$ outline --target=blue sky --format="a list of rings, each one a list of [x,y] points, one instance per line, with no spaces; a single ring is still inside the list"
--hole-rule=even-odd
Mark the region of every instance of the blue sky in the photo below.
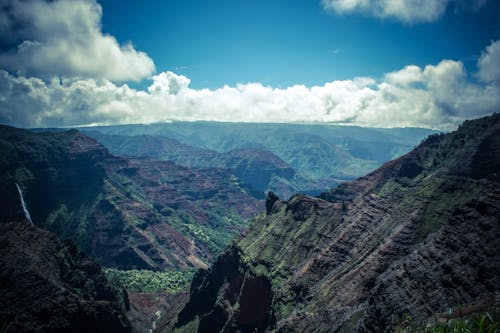
[[[326,123],[381,127],[421,127],[446,130],[454,129],[463,121],[498,112],[500,104],[500,0],[490,0],[210,0],[119,1],[113,0],[0,0],[0,123],[21,127],[48,127],[205,120],[239,122],[279,122]]]
[[[324,9],[319,1],[309,0],[269,0],[235,1],[171,0],[146,2],[106,0],[101,2],[103,9],[103,31],[112,34],[121,42],[131,41],[137,49],[144,51],[154,59],[158,72],[169,70],[190,77],[192,88],[216,88],[237,83],[258,82],[275,87],[285,87],[295,84],[320,85],[333,80],[349,79],[358,76],[378,77],[409,64],[421,66],[436,63],[443,59],[461,60],[471,71],[484,48],[499,37],[499,1],[490,1],[477,10],[470,8],[459,9],[451,3],[442,17],[434,22],[416,23],[401,22],[393,18],[380,19],[357,13],[340,15]]]

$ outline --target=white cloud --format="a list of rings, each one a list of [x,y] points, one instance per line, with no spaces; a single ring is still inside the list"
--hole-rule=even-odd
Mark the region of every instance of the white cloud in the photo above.
[[[177,94],[181,91],[187,89],[191,81],[186,77],[181,75],[177,75],[172,72],[164,72],[153,77],[153,84],[147,89],[151,93],[156,93]]]
[[[478,62],[479,68],[478,77],[484,81],[489,82],[500,82],[500,40],[492,42],[486,49],[481,56]]]
[[[151,76],[155,68],[152,60],[144,53],[136,51],[131,45],[119,45],[115,38],[102,33],[100,23],[103,9],[93,0],[24,0],[0,0],[0,49],[11,48],[10,52],[0,54],[0,67],[10,71],[0,70],[0,123],[23,127],[68,126],[95,124],[144,123],[173,120],[203,120],[255,122],[325,122],[379,127],[416,126],[443,129],[451,129],[463,120],[490,114],[496,111],[500,98],[500,41],[492,42],[482,54],[478,62],[477,82],[471,81],[462,63],[458,61],[444,60],[437,64],[421,67],[413,65],[388,73],[379,79],[364,77],[329,82],[321,86],[296,85],[281,89],[255,83],[239,84],[233,87],[227,86],[215,90],[190,88],[190,78],[170,72],[163,72],[153,77],[153,82],[145,92],[112,82],[140,79]],[[421,0],[323,0],[324,6],[342,13],[358,11],[382,17],[392,17],[408,22],[433,20],[443,13],[449,1]],[[479,8],[485,0],[454,0],[455,4],[462,3],[464,8]]]
[[[456,11],[465,10],[476,10],[485,4],[486,0],[391,0],[322,0],[321,3],[326,10],[330,10],[340,14],[346,14],[355,12],[384,19],[389,18],[395,19],[406,23],[427,22],[435,21],[444,14],[448,5],[453,2]]]
[[[0,13],[0,44],[4,50],[9,47],[11,51],[0,53],[0,67],[24,76],[33,76],[48,79],[54,76],[77,77],[106,79],[114,81],[140,80],[153,74],[155,69],[153,61],[143,52],[138,51],[129,43],[121,46],[114,37],[101,31],[102,7],[93,0],[58,0],[54,1],[38,0],[21,1],[17,0],[1,0],[2,9]]]
[[[92,124],[145,123],[174,120],[202,120],[256,122],[324,122],[382,127],[413,126],[443,129],[451,129],[464,120],[491,114],[496,111],[500,101],[500,86],[491,82],[472,82],[462,63],[458,61],[444,60],[437,64],[420,67],[412,65],[386,74],[382,79],[364,78],[328,82],[324,85],[309,87],[297,85],[282,89],[274,88],[257,83],[239,84],[233,87],[225,86],[219,89],[193,89],[189,87],[190,81],[187,77],[169,72],[162,73],[153,77],[153,82],[147,91],[139,91],[124,85],[118,85],[106,80],[82,79],[53,79],[47,82],[39,79],[13,75],[0,70],[0,122],[18,126],[71,126]],[[479,73],[490,65],[485,59],[497,53],[491,44],[478,62]]]
[[[413,83],[421,83],[424,79],[422,71],[420,67],[414,65],[410,65],[399,71],[389,73],[385,75],[385,78],[389,83],[397,85],[409,85]]]

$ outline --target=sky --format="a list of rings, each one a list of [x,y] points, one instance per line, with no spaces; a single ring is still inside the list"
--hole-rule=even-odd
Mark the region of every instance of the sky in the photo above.
[[[159,122],[175,120],[204,120],[258,122],[313,122],[382,127],[421,127],[450,130],[464,120],[485,116],[499,110],[500,98],[500,2],[496,0],[186,0],[145,1],[88,0],[0,0],[0,123],[21,127],[47,127]]]

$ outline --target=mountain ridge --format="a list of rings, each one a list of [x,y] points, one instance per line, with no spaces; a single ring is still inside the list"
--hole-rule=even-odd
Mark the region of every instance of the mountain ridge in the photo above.
[[[199,148],[184,144],[174,139],[166,137],[149,135],[126,136],[120,135],[109,135],[96,131],[85,132],[106,146],[114,155],[120,156],[141,157],[163,160],[167,160],[186,167],[209,168],[219,168],[229,170],[244,182],[263,195],[269,190],[279,193],[282,197],[288,197],[297,192],[317,194],[338,184],[337,180],[332,180],[325,182],[315,181],[298,174],[296,170],[273,153],[266,149],[246,148],[238,148],[222,153],[212,150]]]
[[[245,332],[319,332],[386,331],[402,324],[408,315],[415,322],[423,325],[436,315],[462,303],[463,308],[479,303],[491,305],[499,291],[500,261],[500,228],[499,223],[500,189],[500,114],[466,122],[454,133],[432,136],[408,154],[388,163],[366,176],[343,184],[317,198],[297,195],[286,201],[269,198],[268,212],[255,218],[248,233],[209,270],[200,272],[193,278],[189,300],[177,319],[164,324],[164,331],[232,332],[238,330]],[[247,307],[247,293],[259,300],[252,311]],[[482,161],[489,161],[486,169]]]
[[[144,134],[167,137],[197,148],[209,149],[222,153],[241,148],[249,148],[270,151],[289,164],[299,173],[305,177],[317,181],[332,179],[350,179],[363,175],[385,162],[410,150],[424,137],[437,131],[421,129],[378,129],[350,126],[283,124],[255,123],[190,122],[173,122],[167,123],[144,125],[125,125],[85,128],[86,131],[95,130],[103,133],[130,136]]]
[[[18,183],[22,190],[31,213],[34,223],[54,232],[63,239],[73,239],[88,254],[106,266],[124,269],[139,268],[145,269],[203,267],[235,235],[239,234],[246,226],[245,219],[257,212],[263,203],[253,196],[251,191],[232,174],[220,169],[198,169],[182,167],[166,161],[156,161],[145,159],[128,159],[114,156],[95,140],[75,130],[59,132],[35,133],[4,126],[0,128],[0,149],[3,157],[0,161],[0,167],[4,172],[1,177],[0,193],[6,204],[0,211],[0,221],[14,220],[19,216],[17,192],[13,184]]]

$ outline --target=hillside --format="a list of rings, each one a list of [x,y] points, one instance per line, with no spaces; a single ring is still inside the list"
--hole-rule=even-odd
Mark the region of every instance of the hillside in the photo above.
[[[106,134],[125,136],[136,136],[141,135],[158,136],[174,139],[180,143],[201,149],[207,149],[221,153],[226,153],[232,150],[245,149],[267,150],[286,162],[302,177],[325,184],[329,184],[339,179],[350,179],[364,175],[382,164],[407,152],[416,146],[421,140],[436,131],[414,128],[384,129],[312,124],[282,124],[200,122],[178,122],[143,125],[129,125],[96,127],[81,129],[87,131],[96,131]]]
[[[129,308],[128,299],[123,289],[109,283],[98,265],[80,252],[73,246],[61,243],[53,234],[24,222],[11,222],[9,223],[0,223],[0,291],[0,322],[2,326],[2,332],[132,332],[132,328],[124,314]]]
[[[500,289],[500,115],[465,122],[458,130],[449,134],[433,135],[409,153],[354,181],[345,183],[319,197],[298,195],[284,202],[272,194],[268,196],[266,212],[255,219],[247,235],[234,245],[208,270],[200,270],[192,280],[189,300],[176,319],[164,320],[160,331],[241,332],[356,332],[392,330],[409,319],[419,325],[424,325],[449,309],[460,306],[460,311],[481,310],[493,305]]]
[[[85,133],[99,141],[114,155],[122,156],[145,157],[155,159],[171,161],[182,166],[204,168],[219,168],[229,170],[245,183],[252,187],[255,191],[263,194],[269,190],[287,198],[296,193],[318,194],[337,185],[339,181],[331,179],[321,182],[306,178],[300,174],[292,167],[274,154],[267,150],[247,148],[237,149],[222,153],[213,150],[194,147],[182,143],[177,140],[157,135],[139,135],[135,136],[113,135],[104,134],[98,131],[86,131]]]
[[[104,266],[121,269],[186,269],[190,267],[204,267],[238,234],[247,227],[247,219],[264,208],[262,200],[256,199],[255,193],[230,172],[219,169],[207,169],[187,168],[169,162],[115,157],[96,141],[75,130],[43,133],[34,133],[1,125],[0,130],[0,192],[3,202],[0,212],[0,221],[12,221],[19,218],[18,204],[19,197],[15,184],[19,184],[34,222],[38,226],[54,232],[61,238],[74,240],[81,249]]]

